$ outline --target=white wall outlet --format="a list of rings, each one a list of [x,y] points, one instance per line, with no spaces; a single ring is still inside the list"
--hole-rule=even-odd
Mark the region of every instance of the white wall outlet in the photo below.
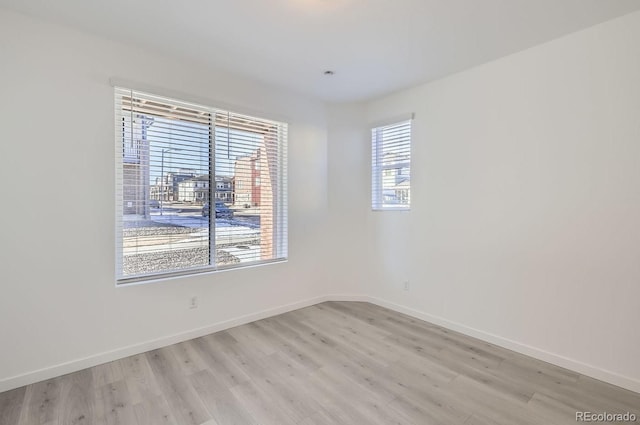
[[[410,282],[407,280],[406,279],[403,283],[403,288],[405,291],[409,291],[410,287]]]
[[[192,296],[189,300],[189,308],[192,309],[198,308],[198,297],[196,296]]]

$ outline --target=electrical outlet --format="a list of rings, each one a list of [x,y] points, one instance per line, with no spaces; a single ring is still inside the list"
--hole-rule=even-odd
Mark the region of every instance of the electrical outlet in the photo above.
[[[407,280],[403,282],[403,288],[405,291],[409,291],[410,288],[409,281]]]
[[[194,309],[198,308],[198,297],[196,296],[192,296],[189,300],[189,307],[190,309]]]

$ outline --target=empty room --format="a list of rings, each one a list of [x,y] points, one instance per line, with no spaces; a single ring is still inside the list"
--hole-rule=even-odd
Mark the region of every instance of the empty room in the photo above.
[[[640,0],[108,0],[0,0],[0,174],[2,182],[0,216],[0,425],[559,425],[585,423],[640,423]]]

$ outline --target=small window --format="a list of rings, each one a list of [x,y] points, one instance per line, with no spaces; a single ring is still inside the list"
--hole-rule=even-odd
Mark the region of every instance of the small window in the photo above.
[[[410,204],[411,124],[413,120],[409,119],[398,123],[372,128],[372,210],[409,210]]]

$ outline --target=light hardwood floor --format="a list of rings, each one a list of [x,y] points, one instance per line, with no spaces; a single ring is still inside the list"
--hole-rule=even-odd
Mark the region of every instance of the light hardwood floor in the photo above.
[[[477,425],[500,424],[576,424],[576,411],[620,413],[631,412],[640,417],[640,395],[371,304],[355,302],[328,302],[81,371],[0,394],[0,425],[73,425],[90,424],[154,425],[169,424],[222,425],[239,424],[307,425],[350,424],[458,424]]]

